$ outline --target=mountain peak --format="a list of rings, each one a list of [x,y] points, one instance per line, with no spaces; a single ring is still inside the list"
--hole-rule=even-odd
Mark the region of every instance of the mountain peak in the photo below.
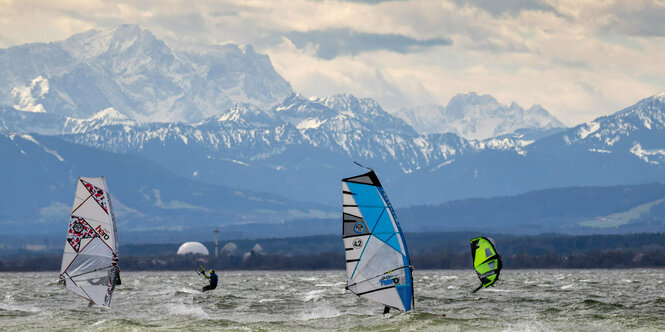
[[[66,118],[87,119],[99,110],[112,106],[132,119],[148,122],[164,122],[171,121],[196,123],[217,115],[235,103],[251,103],[266,109],[275,105],[293,92],[289,83],[275,71],[268,55],[257,53],[251,45],[240,46],[235,44],[190,46],[173,49],[149,31],[137,25],[125,24],[119,26],[91,30],[76,34],[62,41],[24,45],[7,52],[0,52],[0,67],[7,69],[0,81],[0,105],[18,105],[22,110],[45,111]],[[40,84],[34,83],[35,77],[44,77]]]
[[[144,49],[158,47],[166,48],[163,42],[159,41],[151,32],[137,25],[129,24],[124,24],[109,28],[96,29],[74,35],[64,41],[63,48],[65,49],[76,58],[81,59],[89,59],[97,57],[109,52],[123,52],[133,47],[137,46]]]
[[[429,134],[449,132],[455,133],[467,139],[485,139],[511,133],[524,128],[539,129],[549,129],[561,127],[565,127],[561,122],[539,105],[535,105],[526,110],[513,101],[509,106],[503,105],[490,95],[480,95],[474,92],[459,94],[453,97],[446,107],[438,106],[419,107],[408,109],[402,109],[397,115],[404,119],[422,134]]]
[[[113,107],[109,107],[105,109],[96,113],[91,117],[88,119],[93,120],[101,120],[122,121],[126,121],[130,120],[130,118],[121,113],[114,108]]]
[[[661,102],[665,102],[665,91],[663,91],[656,94],[651,97],[652,99],[657,100]]]
[[[80,119],[68,117],[65,122],[63,130],[63,133],[84,133],[106,126],[118,125],[133,126],[140,124],[111,107],[105,109],[98,112],[86,119]]]

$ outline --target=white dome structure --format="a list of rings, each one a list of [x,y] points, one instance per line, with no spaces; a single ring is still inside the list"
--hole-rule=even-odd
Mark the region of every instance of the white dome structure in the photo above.
[[[208,250],[202,243],[198,242],[184,242],[179,248],[177,252],[177,255],[193,254],[205,255],[209,255],[209,251]]]
[[[222,255],[231,256],[236,254],[238,249],[237,245],[233,242],[228,242],[221,250],[220,255]]]

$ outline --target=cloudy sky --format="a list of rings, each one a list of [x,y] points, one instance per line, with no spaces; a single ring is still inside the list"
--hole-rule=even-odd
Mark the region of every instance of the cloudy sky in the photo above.
[[[262,1],[240,0],[160,0],[70,1],[0,0],[0,49],[30,42],[45,42],[65,39],[74,33],[126,23],[139,24],[167,42],[187,42],[252,44],[258,52],[269,54],[276,69],[292,84],[295,91],[307,96],[325,96],[335,93],[351,93],[357,96],[374,98],[388,111],[431,103],[446,105],[454,95],[471,91],[492,95],[505,105],[514,101],[525,107],[540,104],[569,126],[609,114],[665,89],[665,0],[597,1],[575,0],[504,0],[382,1],[274,0]]]

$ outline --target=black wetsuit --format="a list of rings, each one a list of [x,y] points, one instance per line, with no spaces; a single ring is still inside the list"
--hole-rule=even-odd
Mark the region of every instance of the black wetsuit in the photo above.
[[[202,288],[202,292],[215,289],[217,286],[218,281],[218,277],[216,273],[213,273],[209,276],[206,275],[204,271],[203,274],[203,275],[210,280],[210,285],[206,286]]]

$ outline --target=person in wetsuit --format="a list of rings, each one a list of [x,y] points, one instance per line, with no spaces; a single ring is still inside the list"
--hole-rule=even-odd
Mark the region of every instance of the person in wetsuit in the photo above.
[[[218,277],[214,270],[210,270],[209,272],[210,276],[206,275],[206,271],[202,270],[201,274],[208,279],[209,279],[210,284],[209,285],[202,288],[202,292],[215,289],[217,286],[218,281]]]

